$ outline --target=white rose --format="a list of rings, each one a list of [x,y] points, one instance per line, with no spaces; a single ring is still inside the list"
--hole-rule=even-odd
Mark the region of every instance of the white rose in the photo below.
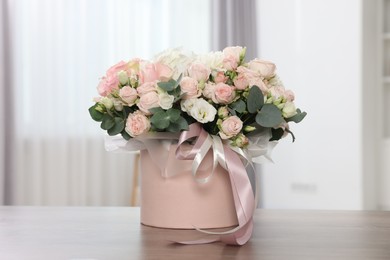
[[[100,101],[100,103],[104,105],[104,108],[105,106],[107,110],[110,110],[114,105],[114,104],[113,100],[107,97],[103,97]]]
[[[282,113],[284,118],[289,118],[297,114],[295,104],[292,102],[286,102],[284,105],[283,110],[282,108]]]
[[[174,69],[173,74],[173,78],[176,79],[182,74],[187,71],[188,68],[194,59],[194,54],[191,52],[186,51],[181,48],[172,48],[164,51],[156,55],[154,59],[157,62],[165,64]]]
[[[159,93],[158,98],[159,96],[159,106],[164,109],[168,109],[173,107],[172,106],[174,100],[174,96],[163,92],[164,93]]]
[[[197,99],[195,103],[193,105],[190,111],[190,115],[199,122],[202,123],[212,122],[214,120],[215,116],[217,113],[217,111],[213,106],[203,99]]]
[[[198,56],[197,60],[202,63],[209,67],[212,70],[223,70],[223,65],[224,55],[223,53],[219,51],[220,52],[212,52],[202,55]]]

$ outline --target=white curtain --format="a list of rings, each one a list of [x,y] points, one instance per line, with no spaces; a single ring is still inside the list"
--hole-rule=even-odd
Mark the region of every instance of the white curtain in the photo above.
[[[130,200],[132,173],[132,156],[128,154],[109,154],[104,149],[103,142],[104,134],[97,122],[91,121],[87,109],[93,104],[92,99],[96,95],[96,87],[99,79],[108,67],[121,60],[127,60],[134,57],[148,58],[166,48],[180,46],[196,52],[206,52],[210,50],[209,2],[205,0],[198,1],[184,0],[149,0],[137,1],[115,0],[13,0],[7,2],[8,20],[2,27],[7,27],[13,47],[4,51],[10,54],[11,60],[1,59],[2,67],[11,66],[10,70],[2,69],[1,73],[12,72],[10,78],[13,86],[6,86],[1,81],[1,97],[8,99],[3,94],[9,87],[12,91],[11,105],[5,112],[12,111],[13,135],[11,146],[4,152],[12,158],[10,170],[0,172],[0,185],[4,184],[4,173],[9,177],[7,192],[8,204],[27,205],[128,205]],[[0,138],[5,137],[4,133],[0,132]],[[1,44],[0,52],[6,47]],[[2,161],[5,154],[0,154]]]

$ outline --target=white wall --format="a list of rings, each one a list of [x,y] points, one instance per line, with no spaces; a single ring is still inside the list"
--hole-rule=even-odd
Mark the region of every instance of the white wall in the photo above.
[[[278,68],[278,72],[287,87],[296,93],[296,104],[309,113],[304,121],[291,127],[297,139],[294,144],[289,137],[280,141],[273,154],[275,164],[263,165],[263,208],[307,208],[330,209],[362,209],[362,147],[361,112],[362,114],[360,69],[361,63],[361,13],[361,2],[354,0],[258,0],[259,46],[260,57],[274,61]]]

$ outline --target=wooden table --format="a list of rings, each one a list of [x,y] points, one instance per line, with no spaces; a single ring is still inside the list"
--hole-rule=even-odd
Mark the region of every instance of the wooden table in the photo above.
[[[203,236],[196,232],[185,230],[170,230],[147,227],[139,224],[139,209],[128,207],[6,207],[0,207],[0,259],[5,260],[52,259],[50,260],[65,259],[91,260],[96,259],[220,259],[297,259],[301,260],[334,259],[349,260],[390,259],[390,212],[346,211],[321,211],[257,210],[255,216],[255,229],[253,237],[245,246],[240,247],[228,246],[218,243],[203,245],[183,245],[173,244],[168,240],[175,238],[179,239],[198,238]]]

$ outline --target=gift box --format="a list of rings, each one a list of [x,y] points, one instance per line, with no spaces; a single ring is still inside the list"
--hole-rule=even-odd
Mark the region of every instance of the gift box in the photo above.
[[[171,145],[164,171],[156,164],[147,150],[142,150],[140,159],[141,169],[141,223],[150,226],[163,228],[186,229],[192,229],[195,227],[204,229],[213,228],[232,227],[238,224],[237,219],[229,176],[225,169],[218,165],[214,171],[213,176],[204,183],[197,181],[191,173],[192,160],[178,160],[175,155],[176,145]],[[212,173],[213,160],[211,151],[209,151],[199,167],[198,173],[198,177],[203,179]]]

